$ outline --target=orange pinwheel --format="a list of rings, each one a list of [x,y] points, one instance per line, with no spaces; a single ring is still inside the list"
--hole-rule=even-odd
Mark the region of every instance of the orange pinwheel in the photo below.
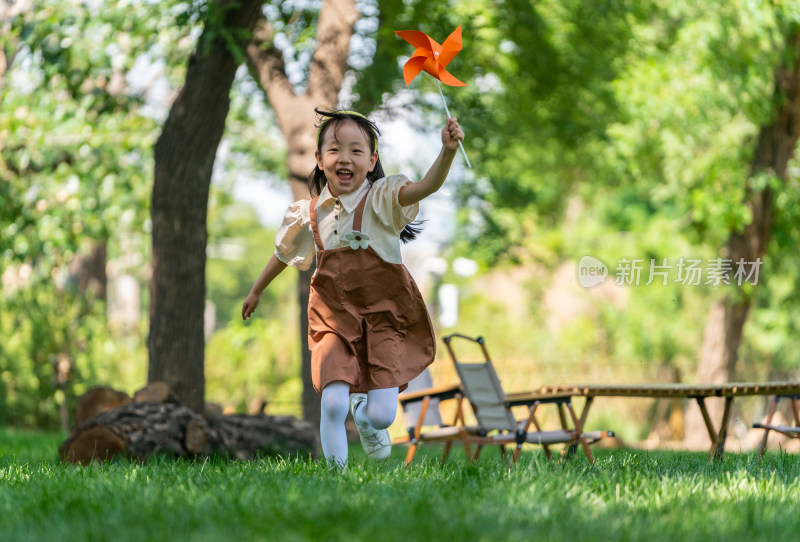
[[[396,34],[417,49],[406,63],[403,70],[405,81],[407,85],[422,71],[424,71],[443,83],[452,86],[468,86],[456,78],[445,69],[448,64],[462,48],[462,41],[461,26],[459,26],[441,45],[421,31],[395,31]]]

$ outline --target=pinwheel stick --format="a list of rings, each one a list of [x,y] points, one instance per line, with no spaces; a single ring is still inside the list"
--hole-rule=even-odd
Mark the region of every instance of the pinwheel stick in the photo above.
[[[442,99],[446,114],[448,118],[451,116],[444,96],[441,87],[441,85],[438,78],[435,78],[438,90],[440,95]],[[471,165],[464,148],[461,140],[458,140],[458,144],[461,151],[468,167],[471,168]]]

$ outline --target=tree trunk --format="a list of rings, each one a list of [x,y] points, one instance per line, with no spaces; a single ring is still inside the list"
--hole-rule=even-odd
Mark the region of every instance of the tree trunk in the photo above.
[[[308,313],[305,309],[308,305],[310,293],[310,281],[316,266],[307,271],[303,271],[298,274],[298,303],[301,308],[300,313],[301,352],[302,356],[301,376],[303,385],[302,398],[303,413],[304,419],[311,423],[314,427],[319,428],[321,413],[320,399],[313,386],[311,368],[311,358],[308,341]]]
[[[295,201],[310,198],[305,182],[315,165],[316,135],[314,107],[335,107],[347,67],[350,38],[358,16],[354,0],[325,0],[320,11],[317,29],[317,43],[310,65],[305,94],[297,94],[288,79],[282,54],[273,43],[273,30],[264,17],[260,20],[252,40],[246,48],[249,65],[254,77],[260,84],[275,113],[288,147],[287,162]],[[312,271],[299,273],[298,284],[298,301],[300,305],[300,327],[302,346],[303,409],[306,420],[318,427],[320,412],[319,398],[311,386],[310,363],[307,338],[308,321],[306,312]]]
[[[69,263],[70,280],[77,288],[81,294],[91,293],[94,299],[106,301],[108,280],[106,272],[107,254],[107,240],[95,241],[89,254],[79,254]]]
[[[203,318],[205,301],[206,225],[208,195],[214,161],[229,109],[229,92],[239,63],[223,38],[223,32],[236,36],[243,29],[250,34],[261,12],[262,1],[252,0],[235,1],[221,0],[212,12],[225,15],[222,21],[207,21],[196,51],[189,60],[185,84],[175,100],[155,147],[155,174],[151,214],[153,242],[150,317],[148,381],[165,381],[170,385],[181,402],[198,411],[203,410],[205,388],[204,371],[204,333]]]
[[[769,186],[759,189],[753,188],[753,177],[764,172],[785,182],[789,160],[794,156],[800,131],[800,32],[794,27],[786,42],[791,63],[780,66],[775,73],[775,117],[773,122],[761,128],[747,183],[744,204],[751,210],[752,220],[742,231],[732,231],[726,246],[724,257],[730,260],[735,271],[738,261],[743,261],[747,272],[753,271],[752,265],[763,260],[771,239],[773,222],[773,191]],[[735,380],[738,351],[752,300],[731,276],[732,290],[710,307],[696,378],[697,383],[717,384]],[[703,421],[696,409],[687,411],[687,435],[705,435]],[[709,411],[716,424],[720,421],[723,406],[721,402],[709,402]]]

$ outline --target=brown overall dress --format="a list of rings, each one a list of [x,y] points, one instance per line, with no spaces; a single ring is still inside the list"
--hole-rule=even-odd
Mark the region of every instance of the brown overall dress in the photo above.
[[[315,197],[310,203],[310,217],[313,234],[317,247],[317,269],[312,279],[308,311],[312,377],[313,385],[319,394],[329,382],[340,381],[349,383],[351,393],[394,387],[404,390],[409,382],[433,362],[435,354],[435,339],[432,325],[423,299],[415,283],[404,265],[385,262],[371,246],[365,249],[352,249],[348,246],[324,250],[318,228]],[[353,230],[361,231],[362,218],[369,190],[354,211]]]

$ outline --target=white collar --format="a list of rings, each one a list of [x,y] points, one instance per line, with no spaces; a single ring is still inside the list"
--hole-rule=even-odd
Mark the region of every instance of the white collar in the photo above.
[[[334,198],[327,184],[325,185],[320,194],[316,204],[315,209],[319,209],[324,203],[332,199],[338,199],[341,203],[346,212],[351,213],[355,210],[361,200],[370,187],[370,181],[366,178],[359,188],[359,189],[352,193],[344,194],[338,198]]]

